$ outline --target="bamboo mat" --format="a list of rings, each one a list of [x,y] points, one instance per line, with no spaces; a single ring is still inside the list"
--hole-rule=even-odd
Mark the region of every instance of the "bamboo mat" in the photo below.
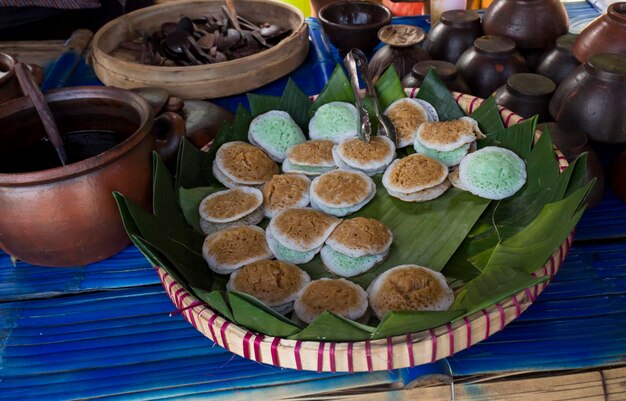
[[[545,371],[614,366],[626,363],[626,269],[626,243],[603,245],[575,245],[556,279],[522,317],[493,337],[439,363],[389,372],[365,373],[353,375],[293,371],[259,364],[231,354],[198,333],[178,314],[169,315],[175,309],[160,286],[128,280],[125,288],[97,291],[73,281],[77,293],[49,298],[9,301],[0,304],[1,334],[0,399],[18,399],[27,400],[110,397],[122,399],[183,399],[187,397],[242,399],[273,399],[352,390],[393,392],[428,374],[452,375],[461,384],[466,378],[488,380],[490,375],[518,371]],[[136,251],[130,248],[106,262],[120,267],[98,272],[103,277],[118,277],[132,258],[142,262]],[[7,266],[6,255],[1,258],[3,272],[20,269]],[[47,272],[51,269],[32,267],[30,272]],[[35,278],[45,281],[46,275]]]

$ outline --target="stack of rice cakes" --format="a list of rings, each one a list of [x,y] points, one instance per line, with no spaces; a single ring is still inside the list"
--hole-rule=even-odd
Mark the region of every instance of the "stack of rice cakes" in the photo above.
[[[311,280],[308,274],[296,265],[310,262],[319,252],[324,267],[335,275],[350,278],[367,272],[383,262],[390,252],[393,234],[388,227],[374,219],[360,217],[340,219],[361,209],[376,195],[376,185],[370,176],[383,173],[382,183],[389,195],[411,203],[436,199],[452,185],[486,197],[511,195],[521,188],[526,177],[524,161],[512,152],[499,150],[477,151],[476,141],[483,137],[475,121],[466,117],[455,121],[439,122],[435,109],[423,100],[400,99],[385,111],[398,131],[399,148],[413,145],[416,153],[396,160],[396,145],[386,138],[374,136],[369,143],[357,139],[356,110],[350,103],[333,102],[320,107],[309,123],[309,141],[287,113],[274,111],[255,117],[250,127],[249,140],[253,145],[242,142],[231,142],[219,147],[213,166],[214,176],[229,189],[209,195],[200,205],[201,227],[208,236],[203,247],[204,256],[210,268],[220,274],[230,274],[227,290],[248,293],[283,315],[294,311],[293,320],[308,323],[327,310],[350,319],[367,323],[371,309],[380,320],[390,310],[446,310],[454,300],[454,295],[441,274],[422,266],[402,265],[388,270],[377,277],[366,290],[344,278]],[[496,161],[505,166],[481,175],[475,172]],[[488,182],[499,174],[505,176],[506,186],[496,183],[497,191]],[[266,230],[256,226],[261,220],[260,215],[270,219]]]

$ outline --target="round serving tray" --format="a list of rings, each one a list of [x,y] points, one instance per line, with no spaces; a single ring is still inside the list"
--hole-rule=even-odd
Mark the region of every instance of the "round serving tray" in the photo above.
[[[235,4],[242,16],[254,21],[263,21],[289,26],[293,33],[272,48],[250,56],[219,63],[194,66],[177,66],[169,67],[146,65],[121,59],[112,54],[121,42],[135,36],[137,31],[145,31],[152,32],[158,29],[163,22],[175,20],[184,15],[192,18],[220,13],[224,2],[220,0],[184,0],[143,8],[120,17],[108,23],[97,32],[93,39],[93,67],[98,78],[108,86],[114,86],[126,89],[151,86],[165,88],[173,95],[189,99],[200,99],[222,97],[246,92],[258,88],[289,73],[299,66],[306,59],[309,44],[307,24],[301,11],[291,5],[275,0],[235,0]]]
[[[504,329],[506,325],[520,316],[547,286],[547,282],[528,288],[503,301],[459,321],[421,332],[375,340],[352,342],[324,342],[292,340],[264,335],[249,331],[222,317],[184,289],[164,269],[157,268],[162,284],[170,298],[186,319],[200,332],[217,344],[240,356],[275,366],[303,370],[334,372],[352,372],[386,370],[409,367],[432,362],[450,356],[475,344]],[[545,265],[532,275],[537,277],[549,276],[551,280],[561,266],[573,241],[573,231],[553,254]],[[455,100],[468,115],[484,101],[480,98],[453,92]],[[523,118],[504,108],[500,108],[500,115],[506,127],[519,123]],[[567,168],[568,164],[563,155],[555,149],[561,171]],[[406,89],[407,96],[415,97],[418,89]],[[541,134],[538,130],[535,135],[535,142]]]

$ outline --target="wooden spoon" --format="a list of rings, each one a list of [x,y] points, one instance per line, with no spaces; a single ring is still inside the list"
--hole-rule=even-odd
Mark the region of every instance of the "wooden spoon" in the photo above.
[[[41,120],[48,137],[55,149],[63,166],[67,165],[67,157],[62,139],[52,114],[44,97],[38,86],[34,83],[34,79],[25,65],[21,63],[17,63],[14,68],[21,88],[25,95],[30,98]]]

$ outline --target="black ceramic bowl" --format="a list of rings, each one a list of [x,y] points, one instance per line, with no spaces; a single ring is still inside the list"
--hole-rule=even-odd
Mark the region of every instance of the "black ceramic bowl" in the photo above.
[[[338,48],[342,54],[346,54],[352,48],[358,48],[365,52],[371,51],[379,42],[377,35],[378,30],[382,27],[389,24],[391,20],[391,14],[390,10],[381,4],[364,1],[345,1],[337,3],[330,3],[320,9],[318,14],[323,30],[333,45]]]

